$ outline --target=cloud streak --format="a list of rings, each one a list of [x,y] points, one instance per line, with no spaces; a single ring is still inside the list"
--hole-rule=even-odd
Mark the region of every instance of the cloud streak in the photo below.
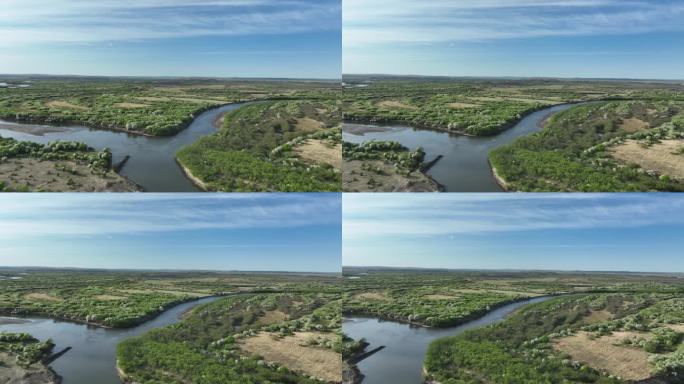
[[[567,36],[618,35],[663,31],[683,31],[684,27],[681,20],[684,15],[684,4],[678,1],[580,0],[573,1],[539,0],[464,0],[457,1],[437,0],[419,2],[407,0],[345,0],[343,12],[343,44],[345,48],[355,48],[372,47],[384,44],[411,44],[499,40],[504,39]]]
[[[109,42],[123,42],[210,36],[228,36],[282,34],[340,29],[340,5],[338,0],[305,1],[247,0],[141,0],[134,2],[103,0],[4,0],[3,12],[0,16],[0,46],[20,46],[34,44],[75,43],[82,44]]]
[[[405,196],[395,195],[366,195],[348,194],[343,197],[343,236],[346,241],[386,238],[415,238],[457,234],[492,234],[510,232],[604,228],[621,228],[668,224],[684,224],[684,200],[675,195],[642,195],[546,194],[482,195],[459,194]]]
[[[301,194],[235,194],[202,196],[185,194],[126,194],[120,195],[100,194],[48,194],[31,196],[9,195],[0,200],[0,239],[9,240],[23,238],[37,238],[45,236],[90,236],[120,234],[135,235],[148,233],[183,232],[202,230],[217,230],[301,227],[315,225],[339,225],[340,211],[340,199],[338,194],[323,195]]]

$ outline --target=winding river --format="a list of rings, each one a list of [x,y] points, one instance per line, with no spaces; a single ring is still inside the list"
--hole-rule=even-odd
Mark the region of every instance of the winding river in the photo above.
[[[0,136],[14,138],[18,140],[46,143],[59,140],[84,142],[94,148],[100,150],[106,147],[111,149],[115,165],[127,156],[131,156],[119,172],[142,187],[147,192],[195,192],[199,190],[186,176],[175,160],[175,154],[181,148],[194,142],[200,137],[216,132],[215,121],[225,113],[241,107],[245,103],[236,103],[227,105],[206,111],[198,115],[186,129],[171,137],[152,137],[129,134],[124,132],[95,129],[77,125],[66,125],[60,126],[25,124],[0,120]]]
[[[379,140],[396,141],[413,150],[421,146],[426,153],[426,161],[430,161],[440,155],[444,156],[427,172],[431,177],[444,186],[447,192],[501,192],[502,190],[493,177],[488,161],[488,153],[495,148],[511,142],[517,138],[541,130],[541,124],[549,115],[572,107],[575,104],[562,104],[540,110],[529,114],[511,128],[495,136],[485,137],[475,137],[460,135],[439,131],[416,129],[407,126],[395,125],[369,125],[345,123],[343,127],[343,140],[355,143],[360,143],[372,140]]]
[[[355,339],[365,338],[369,344],[367,350],[371,350],[380,346],[385,346],[385,348],[358,363],[358,368],[364,376],[363,384],[419,384],[423,382],[422,373],[422,368],[426,352],[430,343],[436,339],[456,335],[473,328],[485,326],[501,321],[507,316],[523,306],[548,300],[551,296],[544,296],[509,304],[494,310],[477,319],[458,326],[446,328],[430,328],[365,317],[345,317],[343,323],[343,332]]]
[[[73,348],[50,364],[54,371],[63,378],[62,384],[121,384],[115,365],[116,359],[116,345],[124,339],[141,335],[155,328],[163,327],[180,321],[180,316],[195,306],[217,300],[220,297],[208,297],[178,305],[169,309],[157,317],[136,327],[127,329],[110,329],[42,318],[12,318],[0,317],[0,332],[26,332],[43,341],[51,338],[55,344],[54,352],[58,352],[69,346]]]

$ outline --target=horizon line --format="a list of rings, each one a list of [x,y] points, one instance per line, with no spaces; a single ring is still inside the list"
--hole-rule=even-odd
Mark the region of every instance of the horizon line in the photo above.
[[[299,271],[277,270],[256,270],[224,269],[166,269],[144,268],[118,268],[96,267],[60,267],[38,266],[30,266],[26,265],[22,266],[0,266],[0,270],[7,269],[34,269],[57,270],[68,270],[91,271],[122,271],[145,272],[199,272],[222,273],[262,273],[301,274],[327,274],[336,275],[342,272],[330,271]]]
[[[342,76],[343,81],[345,76],[374,76],[397,77],[411,77],[434,78],[452,78],[475,79],[536,79],[559,80],[593,80],[616,81],[624,80],[631,81],[664,81],[675,82],[684,81],[684,78],[679,79],[669,78],[623,78],[617,77],[613,78],[609,77],[574,77],[552,76],[520,76],[498,75],[477,76],[465,75],[431,75],[409,74],[377,73],[344,73],[343,71]]]
[[[504,268],[497,269],[495,268],[459,268],[437,267],[411,267],[387,266],[349,265],[343,265],[342,268],[356,268],[400,270],[453,271],[469,271],[476,272],[480,271],[495,272],[552,272],[575,273],[607,273],[614,274],[618,273],[637,274],[652,274],[675,275],[679,275],[684,274],[684,271],[671,272],[659,271],[646,271],[624,270],[607,270],[559,269],[526,269]]]
[[[39,77],[64,77],[87,78],[127,78],[150,79],[195,79],[218,80],[294,80],[317,81],[323,81],[328,82],[337,81],[341,81],[341,78],[320,78],[298,77],[258,77],[226,76],[208,76],[192,75],[188,76],[178,75],[156,76],[136,75],[88,75],[66,74],[27,73],[0,73],[0,76],[24,76],[28,77],[32,76]]]

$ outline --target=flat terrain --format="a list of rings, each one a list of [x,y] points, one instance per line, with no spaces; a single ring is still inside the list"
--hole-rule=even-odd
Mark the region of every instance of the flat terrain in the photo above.
[[[97,152],[82,143],[70,142],[56,142],[45,145],[18,141],[0,137],[0,191],[46,191],[121,192],[139,190],[136,185],[118,174],[112,169],[111,153],[107,150]]]
[[[231,103],[282,97],[299,97],[296,93],[301,91],[305,92],[330,85],[311,82],[256,80],[180,79],[81,77],[16,76],[0,80],[27,85],[20,88],[0,88],[0,118],[24,122],[59,124],[64,123],[76,123],[95,128],[110,129],[155,136],[169,136],[177,133],[186,127],[196,115],[207,109]]]
[[[682,150],[684,140],[684,92],[663,92],[654,94],[646,93],[638,100],[601,102],[576,106],[551,117],[542,131],[520,139],[510,144],[497,148],[490,153],[490,162],[509,190],[524,191],[600,191],[604,192],[625,191],[684,191],[684,157]]]
[[[331,90],[321,92],[321,100],[294,100],[261,102],[245,106],[223,117],[222,127],[217,133],[203,138],[178,152],[177,159],[204,189],[215,191],[314,191],[339,191],[341,178],[340,153],[341,134],[339,126],[339,106],[335,100],[336,94]]]
[[[440,190],[441,186],[421,171],[425,154],[421,148],[412,151],[396,142],[380,141],[372,141],[361,144],[343,143],[342,149],[343,163],[342,190],[346,192],[435,192]]]
[[[680,275],[626,273],[482,272],[417,270],[413,271],[370,268],[345,268],[345,277],[358,277],[345,281],[345,313],[362,314],[414,322],[417,314],[419,321],[437,326],[447,326],[455,323],[464,309],[481,307],[485,313],[506,298],[544,294],[557,296],[542,302],[525,305],[501,322],[434,341],[430,346],[424,363],[427,380],[431,382],[496,383],[504,376],[509,383],[567,382],[600,383],[632,383],[646,381],[656,383],[677,383],[684,369],[684,310],[683,286]]]
[[[341,323],[338,278],[332,275],[272,273],[148,272],[92,270],[50,270],[34,268],[0,269],[0,314],[16,316],[39,316],[111,327],[133,327],[179,302],[214,295],[226,296],[209,303],[197,306],[183,315],[181,321],[170,327],[154,329],[141,336],[124,340],[117,348],[117,366],[124,381],[145,384],[160,383],[230,382],[249,383],[279,382],[310,384],[339,382],[341,375]],[[41,363],[51,354],[53,344],[41,342],[29,335],[0,334],[0,378],[12,383],[51,383],[56,376]],[[20,319],[10,318],[7,323],[16,323]]]

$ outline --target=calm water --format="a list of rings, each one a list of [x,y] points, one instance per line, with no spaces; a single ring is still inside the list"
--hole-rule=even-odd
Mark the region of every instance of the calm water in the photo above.
[[[131,156],[120,173],[144,188],[145,191],[156,192],[194,192],[198,190],[185,175],[174,159],[177,151],[201,137],[216,132],[214,121],[223,114],[241,107],[244,104],[231,104],[207,111],[197,116],[186,129],[171,137],[148,137],[113,131],[99,130],[77,125],[49,126],[13,123],[0,120],[0,136],[41,143],[45,143],[58,140],[86,142],[89,146],[100,150],[106,147],[111,148],[114,163],[118,162],[127,155]]]
[[[436,131],[414,129],[409,127],[391,125],[378,127],[373,125],[343,124],[343,139],[348,142],[359,143],[372,140],[387,140],[396,141],[413,150],[420,146],[426,151],[426,161],[430,161],[439,155],[444,157],[429,170],[428,174],[445,187],[446,191],[455,192],[502,192],[492,175],[488,162],[488,154],[492,149],[508,143],[521,136],[527,135],[541,129],[540,124],[544,118],[551,114],[570,108],[572,104],[565,104],[552,107],[535,112],[522,119],[518,124],[496,136],[486,137],[472,137]],[[353,127],[372,127],[383,131],[354,134],[348,131]]]
[[[190,309],[200,304],[207,303],[218,299],[218,297],[209,297],[175,306],[154,319],[134,328],[126,329],[109,329],[47,319],[29,318],[27,323],[13,324],[0,324],[0,332],[26,332],[41,340],[46,340],[51,338],[56,345],[53,351],[57,352],[70,345],[72,349],[49,365],[63,378],[63,384],[122,384],[115,367],[116,357],[116,345],[124,339],[143,334],[153,329],[169,325],[179,321],[181,315]],[[0,317],[3,321],[9,319]]]
[[[510,304],[497,309],[477,319],[459,326],[441,329],[420,327],[411,325],[372,318],[356,317],[345,317],[343,324],[343,330],[346,334],[355,339],[365,338],[369,343],[368,351],[380,346],[387,347],[357,364],[364,377],[363,384],[422,384],[422,366],[428,346],[435,339],[459,334],[469,329],[489,325],[502,320],[508,315],[524,305],[546,301],[551,297],[539,297],[525,301]]]

